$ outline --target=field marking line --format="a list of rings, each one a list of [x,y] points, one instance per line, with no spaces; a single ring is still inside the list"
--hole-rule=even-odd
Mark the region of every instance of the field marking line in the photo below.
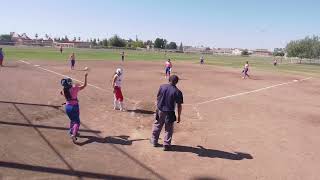
[[[64,77],[73,79],[73,80],[81,83],[85,83],[83,81],[79,80],[63,74],[57,72],[44,68],[39,65],[34,65],[34,67],[38,68],[51,73]],[[87,85],[93,87],[102,91],[104,91],[110,94],[114,94],[109,91],[98,86],[88,83],[87,84]],[[124,97],[124,99],[129,100],[127,101],[135,103],[137,101]],[[26,64],[32,65],[31,64],[31,63],[21,60],[20,61],[22,62]]]
[[[18,60],[26,64],[32,64],[28,62],[26,62],[28,61]]]
[[[218,98],[205,101],[193,104],[184,104],[186,105],[190,105],[192,106],[197,105],[201,105],[216,101],[223,100],[230,98],[239,96],[249,94],[258,92],[269,89],[274,88],[280,86],[286,85],[299,82],[305,81],[314,78],[312,77],[307,77],[309,78],[305,78],[300,80],[293,80],[288,82],[277,84],[262,88],[250,91],[243,92],[235,94],[222,97],[220,97]]]
[[[201,115],[197,105],[193,105],[194,112],[195,110],[197,115],[198,120],[202,121],[201,120],[203,119]]]

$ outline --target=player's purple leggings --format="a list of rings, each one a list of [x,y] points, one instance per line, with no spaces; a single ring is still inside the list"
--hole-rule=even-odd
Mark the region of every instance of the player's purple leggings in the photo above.
[[[78,131],[80,126],[79,109],[79,105],[67,105],[65,106],[66,112],[70,120],[70,129],[69,133],[73,135],[77,135],[78,133]]]

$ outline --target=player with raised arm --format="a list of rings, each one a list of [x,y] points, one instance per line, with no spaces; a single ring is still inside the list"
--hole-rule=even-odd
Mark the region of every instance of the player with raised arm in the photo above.
[[[65,110],[70,120],[69,133],[71,137],[73,142],[76,143],[79,127],[80,129],[80,113],[78,97],[78,92],[84,89],[87,85],[87,79],[88,73],[86,73],[85,76],[84,84],[82,85],[77,84],[73,84],[72,79],[68,78],[65,78],[61,80],[61,85],[63,86],[63,90],[59,93],[65,97],[66,101]]]

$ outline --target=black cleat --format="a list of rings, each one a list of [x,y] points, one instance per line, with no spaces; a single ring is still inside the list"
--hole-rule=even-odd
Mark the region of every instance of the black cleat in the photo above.
[[[152,147],[159,147],[162,146],[158,143],[153,143],[150,139],[150,143],[154,146]]]
[[[171,145],[164,145],[163,148],[164,151],[171,151]]]

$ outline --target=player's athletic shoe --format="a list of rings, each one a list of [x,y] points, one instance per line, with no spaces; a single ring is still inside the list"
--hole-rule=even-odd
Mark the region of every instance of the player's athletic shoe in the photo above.
[[[162,146],[158,143],[153,143],[150,139],[150,143],[151,143],[153,147],[159,147]]]
[[[72,135],[71,138],[74,144],[75,142],[76,144],[77,139],[76,136]]]
[[[169,145],[164,145],[163,147],[163,151],[171,151],[171,146]]]
[[[72,136],[73,135],[71,131],[69,131],[69,135]],[[80,136],[80,133],[78,131],[76,136]]]

